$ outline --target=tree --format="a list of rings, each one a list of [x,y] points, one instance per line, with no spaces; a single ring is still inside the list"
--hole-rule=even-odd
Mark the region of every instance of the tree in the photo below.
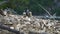
[[[56,12],[58,14],[58,12],[60,13],[59,11],[57,11],[57,9],[60,9],[56,7],[55,3],[54,3],[54,0],[9,0],[9,2],[8,3],[4,4],[2,6],[0,6],[1,8],[5,8],[8,7],[14,9],[18,14],[22,14],[22,13],[27,7],[29,10],[33,12],[33,15],[41,15],[41,14],[43,15],[47,13],[39,6],[39,4],[41,5],[53,15]],[[2,0],[1,0],[2,1]],[[57,11],[57,12],[56,11]]]

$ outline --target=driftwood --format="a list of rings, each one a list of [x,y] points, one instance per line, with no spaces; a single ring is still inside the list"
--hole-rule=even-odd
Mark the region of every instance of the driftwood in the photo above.
[[[11,28],[4,25],[1,25],[0,23],[0,29],[7,30],[14,33],[19,34],[20,34],[20,32],[14,29],[9,29]]]

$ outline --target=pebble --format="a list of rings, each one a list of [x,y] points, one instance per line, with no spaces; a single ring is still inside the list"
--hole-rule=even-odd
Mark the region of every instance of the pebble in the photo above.
[[[22,32],[28,31],[29,32],[29,31],[33,31],[33,32],[45,32],[45,29],[48,29],[48,28],[46,28],[45,26],[48,26],[50,28],[49,26],[51,26],[54,25],[53,21],[51,23],[50,20],[39,19],[31,17],[30,19],[29,17],[23,18],[21,15],[20,18],[16,16],[13,15],[10,18],[9,17],[7,18],[7,17],[4,17],[5,20],[6,20],[7,23],[6,24],[9,23],[9,20],[11,20],[11,23],[16,23],[15,28],[14,27],[10,27],[11,29],[15,29]],[[39,29],[42,28],[43,30]],[[46,25],[44,26],[44,25]],[[45,27],[45,29],[44,28]],[[1,17],[2,18],[2,17]],[[13,18],[12,18],[13,17]],[[16,18],[15,17],[16,17]],[[15,18],[15,19],[14,18]],[[1,19],[0,19],[1,20]],[[47,23],[47,24],[46,24]],[[14,25],[14,24],[13,24]]]

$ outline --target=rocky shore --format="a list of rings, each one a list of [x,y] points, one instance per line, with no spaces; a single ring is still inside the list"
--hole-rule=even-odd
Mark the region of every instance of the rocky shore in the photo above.
[[[0,23],[1,25],[0,26],[3,25],[2,29],[4,27],[8,27],[7,28],[7,30],[0,29],[0,33],[1,34],[1,33],[4,34],[13,34],[13,32],[9,32],[8,30],[10,30],[10,29],[14,31],[15,29],[17,33],[18,30],[20,33],[21,34],[21,33],[24,34],[60,34],[60,20],[51,19],[47,19],[37,18],[37,16],[35,17],[36,16],[32,16],[32,11],[31,13],[28,9],[27,12],[23,12],[23,15],[15,15],[13,14],[9,11],[4,11],[4,13],[1,9],[0,12],[1,10],[0,15]],[[2,33],[2,32],[3,32],[4,33]],[[6,29],[6,28],[5,28],[5,29]]]
[[[46,19],[39,19],[33,16],[31,17],[23,17],[23,15],[18,16],[16,15],[11,15],[9,16],[0,16],[0,22],[5,25],[11,28],[12,29],[14,29],[21,32],[25,34],[56,34],[56,33],[60,34],[60,28],[59,30],[60,26],[59,28],[60,25],[59,26],[58,23],[60,24],[60,23],[58,20],[54,20]]]

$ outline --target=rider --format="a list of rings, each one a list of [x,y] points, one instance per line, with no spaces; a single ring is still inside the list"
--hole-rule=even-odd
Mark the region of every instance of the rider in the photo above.
[[[26,11],[26,16],[31,17],[32,16],[32,12],[28,11],[30,10],[28,8]]]

